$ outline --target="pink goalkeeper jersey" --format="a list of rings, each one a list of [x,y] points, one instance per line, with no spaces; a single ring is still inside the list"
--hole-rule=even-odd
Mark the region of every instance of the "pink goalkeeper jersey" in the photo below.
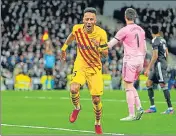
[[[135,24],[128,24],[128,25],[119,30],[116,34],[115,37],[118,41],[122,41],[124,46],[124,56],[123,60],[126,61],[134,61],[134,62],[138,60],[138,62],[143,61],[145,61],[144,60],[146,53],[146,48],[145,35],[145,31],[139,26]]]

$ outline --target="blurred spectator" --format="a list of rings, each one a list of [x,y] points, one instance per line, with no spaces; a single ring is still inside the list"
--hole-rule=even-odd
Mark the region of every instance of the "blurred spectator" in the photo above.
[[[41,39],[44,32],[47,31],[50,36],[54,50],[53,54],[55,55],[55,66],[53,70],[53,74],[55,82],[54,89],[65,89],[67,82],[67,75],[71,73],[73,66],[74,60],[76,53],[76,45],[74,42],[69,46],[67,56],[67,63],[60,62],[60,50],[61,46],[70,32],[74,24],[82,23],[81,17],[85,8],[85,7],[92,6],[99,8],[100,15],[103,13],[103,8],[104,0],[98,1],[100,0],[92,1],[94,0],[78,1],[63,1],[59,0],[43,1],[24,1],[20,0],[16,1],[6,1],[2,1],[2,20],[1,24],[2,32],[2,52],[1,56],[2,75],[5,75],[4,78],[7,89],[13,89],[10,79],[14,79],[16,75],[22,72],[30,76],[31,80],[35,78],[39,79],[47,73],[44,70],[45,65],[44,61],[45,47]],[[161,9],[156,11],[147,7],[145,9],[137,8],[138,17],[136,21],[142,25],[146,31],[147,37],[150,38],[150,28],[153,23],[159,23],[163,32],[165,39],[176,36],[176,21],[175,10],[170,8],[166,10]],[[123,46],[117,45],[114,49],[109,51],[109,58],[102,58],[103,66],[103,73],[111,74],[113,82],[112,83],[114,87],[112,88],[119,88],[121,85],[121,70],[122,66]],[[123,8],[117,11],[116,16],[122,23],[124,19],[123,14],[127,6],[124,6]],[[102,27],[107,31],[108,39],[111,39],[116,32],[117,31],[110,31],[107,26]],[[145,67],[147,65],[149,58],[147,55],[145,63]],[[8,79],[9,84],[6,84],[6,79]],[[118,29],[124,25],[121,23]],[[41,88],[38,85],[33,88]],[[101,22],[97,22],[97,24],[102,25]],[[39,80],[34,80],[37,82]],[[118,51],[115,49],[118,48]]]
[[[51,40],[50,40],[47,32],[45,32],[43,36],[44,43],[45,47],[44,58],[44,66],[46,73],[47,78],[43,87],[43,89],[53,89],[54,85],[53,72],[53,70],[55,66],[55,59],[54,50],[52,45]]]
[[[14,85],[15,90],[30,90],[31,88],[31,78],[27,75],[22,72],[20,73],[17,75],[16,74]]]
[[[4,77],[2,75],[0,78],[1,84],[0,88],[1,87],[0,89],[3,90],[1,91],[6,90],[5,81]]]
[[[45,63],[44,62],[45,47],[40,39],[45,31],[48,31],[50,38],[52,42],[53,48],[55,48],[54,52],[56,63],[53,74],[55,78],[55,88],[60,89],[65,89],[67,82],[66,78],[68,74],[70,74],[72,69],[76,52],[75,49],[76,46],[74,42],[69,48],[67,59],[67,63],[61,64],[59,59],[59,51],[70,31],[73,25],[82,22],[81,18],[84,9],[94,3],[92,6],[100,8],[100,12],[102,13],[103,5],[104,1],[102,0],[101,3],[96,2],[92,1],[55,1],[24,1],[21,0],[17,1],[2,1],[2,56],[2,67],[8,69],[12,73],[13,78],[21,72],[24,72],[37,81],[36,78],[39,78],[47,73],[44,70]]]

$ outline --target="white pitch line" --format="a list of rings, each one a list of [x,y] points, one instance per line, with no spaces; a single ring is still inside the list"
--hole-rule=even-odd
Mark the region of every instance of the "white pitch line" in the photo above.
[[[54,99],[51,97],[34,97],[26,96],[23,98],[30,99]],[[126,102],[126,100],[122,100],[112,99],[104,99],[101,101],[114,102]],[[156,101],[155,103],[161,104],[165,104],[167,102],[161,101]],[[61,100],[67,100],[71,98],[68,97],[60,97]],[[88,98],[81,98],[81,100],[85,101],[89,101],[92,99]],[[141,101],[142,103],[146,103],[150,101]],[[171,102],[175,104],[176,104],[176,102]]]
[[[23,98],[30,99],[52,99],[52,97],[44,97],[46,96],[34,97],[26,96]]]
[[[23,125],[9,124],[1,124],[1,126],[15,127],[26,128],[42,129],[56,130],[67,131],[75,132],[90,133],[95,134],[95,132],[94,131],[80,130],[71,129],[61,128],[46,127],[38,126],[33,126]],[[102,134],[109,135],[117,135],[115,136],[121,135],[125,135],[123,134],[109,133],[104,133]]]
[[[126,100],[122,100],[110,99],[102,99],[102,101],[115,102],[113,101],[122,102],[126,102]],[[60,99],[64,100],[71,99],[69,97],[60,97]],[[92,99],[86,98],[80,98],[80,100],[89,101]],[[159,103],[164,104],[167,102],[161,101],[157,101],[154,103]],[[148,101],[140,101],[144,103],[150,102]],[[176,103],[176,102],[172,102],[172,103]]]

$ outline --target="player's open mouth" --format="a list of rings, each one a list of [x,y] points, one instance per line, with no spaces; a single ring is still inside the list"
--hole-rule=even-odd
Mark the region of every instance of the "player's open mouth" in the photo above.
[[[91,28],[91,26],[87,26],[87,29],[90,30]]]

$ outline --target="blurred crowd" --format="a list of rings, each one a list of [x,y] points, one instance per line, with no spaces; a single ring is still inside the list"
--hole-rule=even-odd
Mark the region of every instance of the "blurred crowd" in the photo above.
[[[56,0],[46,1],[41,0],[35,1],[10,1],[4,0],[6,1],[2,1],[1,10],[2,8],[2,17],[1,28],[2,34],[1,63],[2,79],[15,79],[15,76],[21,73],[27,75],[31,78],[40,78],[44,75],[46,75],[44,68],[44,46],[41,38],[44,32],[47,31],[55,49],[54,51],[56,62],[53,74],[55,83],[54,89],[64,89],[67,84],[67,75],[71,74],[76,53],[76,45],[74,41],[70,46],[67,51],[67,58],[65,63],[60,60],[60,50],[64,42],[71,31],[74,24],[81,23],[82,21],[83,10],[92,4],[91,0],[83,1],[60,1]],[[162,12],[156,12],[154,10],[142,9],[137,9],[139,17],[139,23],[146,24],[145,28],[148,32],[152,23],[159,21],[163,27],[163,32],[166,38],[171,37],[175,35],[176,18],[173,16],[175,12],[169,9],[167,14],[165,14],[161,11]],[[102,58],[103,68],[103,73],[112,75],[112,88],[116,89],[120,89],[121,79],[122,58],[123,54],[123,48],[120,44],[115,47],[115,50],[110,50],[108,58]],[[102,26],[101,22],[97,23],[106,30],[108,35],[108,39],[112,38],[116,32],[111,33],[107,26]],[[102,15],[102,5],[92,5],[95,7],[99,7],[99,11]],[[151,55],[147,55],[145,62],[145,67],[148,63]],[[7,89],[13,89],[13,86],[7,86],[6,90]],[[158,14],[163,14],[166,16],[161,18]],[[9,84],[5,80],[1,80],[1,82],[5,82],[5,84]],[[39,89],[42,87],[38,86],[34,89]]]
[[[74,58],[75,53],[75,42],[69,48],[69,52],[67,58],[67,63],[61,65],[60,56],[60,49],[66,38],[69,34],[72,28],[73,24],[80,23],[82,18],[83,10],[87,5],[86,1],[81,2],[77,3],[76,2],[58,1],[20,1],[14,2],[6,1],[2,1],[2,48],[2,56],[1,60],[2,70],[2,75],[7,78],[14,78],[18,73],[23,72],[31,77],[40,77],[46,74],[44,68],[44,62],[43,58],[44,52],[44,46],[41,40],[42,35],[47,30],[50,38],[55,49],[56,64],[54,69],[55,83],[55,88],[64,88],[66,85],[66,75],[71,73],[73,62],[72,58]]]

